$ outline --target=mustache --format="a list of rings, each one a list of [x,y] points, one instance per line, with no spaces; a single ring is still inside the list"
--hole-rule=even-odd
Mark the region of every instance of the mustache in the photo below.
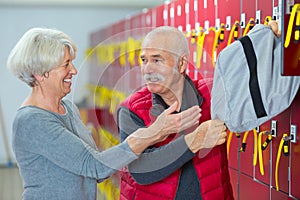
[[[149,82],[154,81],[164,81],[165,79],[165,77],[159,73],[152,73],[150,74],[144,74],[143,79],[146,81],[151,81]]]

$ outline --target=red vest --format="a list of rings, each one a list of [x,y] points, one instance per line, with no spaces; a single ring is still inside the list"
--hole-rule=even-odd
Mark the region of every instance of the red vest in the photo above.
[[[200,192],[203,200],[232,200],[233,196],[228,169],[228,164],[226,150],[226,144],[223,144],[211,149],[206,156],[199,158],[198,154],[195,155],[193,159],[193,163],[200,182]],[[120,200],[172,200],[175,198],[179,180],[180,168],[164,179],[153,184],[143,185],[136,183],[128,171],[124,168],[121,173],[121,179]],[[147,126],[151,125],[151,119],[149,111],[152,106],[152,95],[146,87],[132,95],[123,102],[122,105],[128,108],[142,119]],[[203,80],[193,81],[193,82],[199,93],[203,98],[203,102],[201,106],[202,111],[201,114],[200,123],[210,119],[210,88],[208,88],[208,84]],[[156,146],[160,146],[171,141],[176,134],[173,134],[166,140],[160,143]]]

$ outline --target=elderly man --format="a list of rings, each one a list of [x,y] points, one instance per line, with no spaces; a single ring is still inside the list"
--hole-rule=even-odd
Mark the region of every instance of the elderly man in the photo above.
[[[151,147],[144,151],[140,157],[121,172],[121,199],[161,200],[166,199],[186,199],[190,200],[201,199],[233,199],[232,189],[229,176],[225,142],[226,134],[226,128],[223,122],[218,120],[210,120],[210,97],[209,88],[212,82],[203,80],[193,81],[186,75],[189,57],[189,50],[186,38],[178,29],[171,27],[159,27],[147,34],[143,41],[141,57],[142,63],[141,70],[146,86],[129,97],[122,103],[118,111],[118,123],[121,142],[137,129],[142,127],[146,128],[152,124],[157,116],[175,102],[178,102],[176,111],[181,118],[178,124],[179,132],[175,133],[166,140]],[[197,105],[202,109],[198,127],[183,127],[185,123],[182,111]]]

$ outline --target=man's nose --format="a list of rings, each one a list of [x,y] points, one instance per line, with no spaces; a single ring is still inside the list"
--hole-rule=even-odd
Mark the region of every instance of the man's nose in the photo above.
[[[154,64],[150,62],[148,62],[142,66],[144,74],[145,73],[152,73],[154,70]]]

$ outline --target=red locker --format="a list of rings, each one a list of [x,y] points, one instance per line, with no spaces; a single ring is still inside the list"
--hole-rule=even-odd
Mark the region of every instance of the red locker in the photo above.
[[[191,29],[195,29],[195,24],[198,20],[198,4],[197,6],[198,1],[192,0],[186,0],[186,7],[187,7],[189,8],[185,8],[188,10],[186,24],[189,24],[191,28]],[[197,20],[196,18],[197,16]]]
[[[257,22],[263,23],[268,16],[275,18],[284,17],[284,21],[279,21],[282,25],[282,40],[284,41],[287,34],[288,23],[291,15],[288,11],[289,3],[300,3],[300,0],[291,1],[285,0],[258,0],[254,1],[240,0],[174,0],[113,24],[91,34],[90,44],[94,49],[99,43],[103,45],[112,45],[116,43],[117,47],[113,52],[114,60],[108,63],[104,63],[99,60],[100,52],[95,50],[90,59],[90,82],[128,94],[140,88],[143,84],[138,61],[138,49],[135,55],[134,66],[128,60],[128,52],[126,52],[126,63],[124,67],[120,63],[120,43],[125,42],[128,46],[129,38],[135,41],[139,40],[154,27],[169,25],[180,29],[185,33],[190,44],[191,59],[189,61],[188,73],[194,78],[205,77],[213,77],[215,59],[219,52],[235,39],[229,37],[233,26],[237,21],[237,37],[241,37],[251,17]],[[275,177],[276,161],[279,146],[283,133],[290,135],[291,125],[295,125],[295,129],[299,134],[299,123],[300,95],[299,92],[291,107],[271,120],[277,120],[277,135],[273,138],[267,149],[261,152],[264,170],[264,175],[260,174],[259,157],[257,153],[257,164],[253,167],[253,156],[258,147],[254,145],[254,134],[251,130],[246,138],[247,146],[245,152],[239,152],[244,134],[239,138],[233,134],[230,144],[228,155],[231,178],[235,199],[293,199],[300,199],[299,180],[300,173],[299,166],[300,154],[299,135],[295,143],[288,141],[290,152],[289,156],[281,155],[279,166],[278,183],[279,191],[276,191]],[[299,59],[300,53],[299,43],[293,43],[293,36],[289,46],[284,48],[282,74],[287,75],[300,75]],[[115,120],[113,116],[107,108],[95,108],[94,118],[102,126],[114,132],[116,127]],[[214,47],[216,35],[216,26],[220,26],[221,22],[225,25],[224,40]],[[205,31],[202,49],[202,54],[200,58],[197,44],[199,35]],[[271,131],[272,124],[270,120],[259,127],[260,131]],[[267,135],[262,135],[262,141],[266,141]],[[295,24],[292,30],[293,35],[295,30]],[[217,53],[212,53],[215,48]],[[94,124],[95,120],[89,119]],[[104,53],[108,54],[107,48]]]
[[[272,180],[272,187],[276,189],[275,180],[275,174],[276,160],[278,152],[279,145],[283,135],[285,133],[289,135],[290,129],[290,108],[285,111],[273,119],[277,121],[277,134],[276,138],[273,139],[272,144],[272,173],[273,171]],[[281,154],[280,161],[278,167],[279,171],[278,176],[278,180],[279,190],[283,192],[288,194],[289,190],[288,176],[289,170],[289,156],[284,156],[282,152],[279,153]]]
[[[164,15],[164,11],[165,5],[163,5],[165,4],[161,5],[155,8],[155,26],[157,27],[165,25]]]
[[[233,192],[234,199],[238,199],[238,193],[235,191],[238,191],[239,185],[239,178],[240,174],[239,171],[235,170],[236,169],[229,168],[230,177],[231,181],[231,183],[234,193]]]
[[[177,0],[179,1],[174,1],[173,5],[174,9],[174,27],[176,27],[182,30],[182,31],[186,31],[186,22],[185,5],[185,1],[181,0],[182,1]]]
[[[256,2],[254,1],[242,0],[241,3],[241,8],[242,6],[239,22],[240,20],[240,36],[242,36],[246,34],[248,32],[250,28],[248,30],[249,23],[251,23],[249,19],[255,19],[256,11]],[[253,20],[253,24],[255,21]],[[251,27],[253,27],[252,25]]]
[[[189,66],[187,72],[190,77],[195,78],[198,76],[198,72],[196,66],[195,67],[197,56],[197,49],[195,24],[195,16],[196,14],[194,8],[194,1],[188,0],[186,0],[185,3],[185,10],[186,20],[185,32],[187,39],[189,43],[190,55]]]
[[[239,159],[242,153],[240,155],[239,151],[241,144],[241,139],[234,134],[236,133],[228,132],[227,138],[227,147],[229,167],[232,168],[232,169],[240,172],[239,167]]]
[[[295,139],[296,143],[291,142],[290,145],[290,153],[291,151],[290,162],[291,162],[290,167],[291,172],[290,175],[290,187],[291,185],[290,191],[291,196],[298,197],[296,198],[300,199],[299,181],[300,173],[299,167],[300,155],[300,148],[299,141],[300,137],[299,135],[300,131],[299,127],[300,127],[299,113],[300,107],[300,92],[298,92],[298,94],[295,98],[294,102],[291,106],[291,125],[295,125],[295,128],[297,135]]]
[[[201,26],[202,24],[203,28],[204,26],[205,21],[209,21],[210,28],[215,26],[216,13],[215,9],[216,10],[215,0],[205,0],[203,1],[198,1],[198,18]]]
[[[296,198],[289,197],[287,193],[279,192],[274,189],[271,189],[271,194],[270,199],[273,200],[293,200]]]
[[[251,177],[253,176],[254,164],[254,134],[256,134],[252,131],[250,131],[249,130],[248,135],[245,139],[245,133],[242,133],[240,137],[241,142],[239,145],[239,149],[238,149],[240,152],[240,148],[241,150],[243,139],[246,143],[246,148],[244,152],[241,151],[240,154],[240,172]],[[257,164],[258,163],[258,159],[256,159]],[[256,148],[258,147],[256,146],[255,146]]]
[[[241,31],[243,32],[246,26],[250,19],[251,18],[255,18],[256,10],[256,2],[254,1],[241,0],[241,8],[242,6],[239,22],[240,20]]]
[[[259,20],[259,23],[263,24],[265,19],[267,18],[265,17],[271,16],[272,18],[273,8],[273,0],[267,0],[263,1],[257,1],[257,6],[255,16],[258,16],[254,18]],[[255,22],[258,23],[258,21]]]
[[[282,26],[282,28],[284,28],[282,32],[282,39],[284,40],[283,51],[283,57],[282,74],[285,75],[289,76],[291,75],[295,75],[299,76],[300,74],[300,64],[299,60],[300,56],[299,30],[296,30],[296,26],[300,27],[300,21],[295,19],[298,18],[298,12],[300,16],[300,0],[294,0],[295,4],[294,9],[291,4],[285,3],[282,4],[282,15],[284,16],[284,20]],[[297,35],[296,33],[298,33],[298,37]],[[292,12],[295,11],[297,12]]]
[[[265,200],[270,199],[270,194],[269,187],[266,185],[257,181],[251,177],[247,176],[248,175],[241,174],[240,177],[240,185],[239,198],[237,199],[246,200],[255,200],[253,199],[261,200]]]
[[[220,43],[220,49],[222,49],[227,46],[227,42],[231,28],[232,28],[232,26],[236,20],[240,21],[240,8],[241,4],[240,0],[231,0],[225,1],[219,0],[218,3],[216,16],[219,20],[220,18],[220,23],[224,23],[226,27],[225,36],[225,42]]]

